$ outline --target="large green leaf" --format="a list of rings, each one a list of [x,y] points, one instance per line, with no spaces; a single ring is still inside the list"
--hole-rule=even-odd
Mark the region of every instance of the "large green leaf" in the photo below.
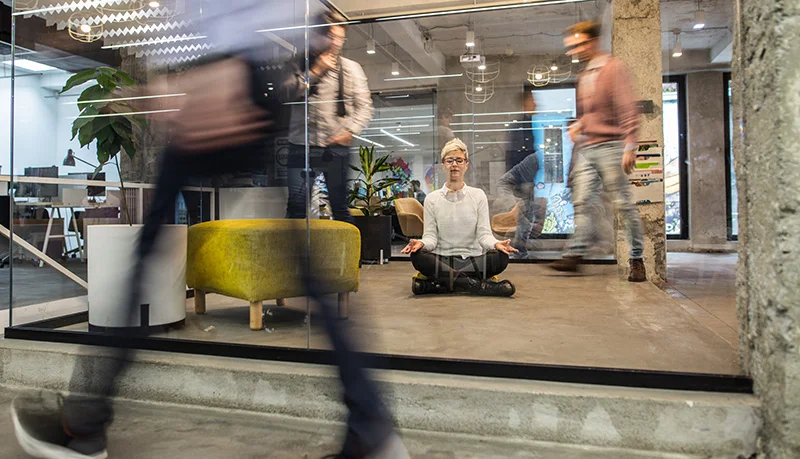
[[[96,73],[96,69],[90,69],[78,73],[69,78],[60,92],[63,93],[75,87],[92,80],[95,79]]]
[[[142,134],[147,131],[148,124],[147,120],[141,117],[133,115],[123,115],[123,118],[129,121],[131,125],[135,126],[139,129],[139,133]]]
[[[131,159],[135,158],[136,153],[136,149],[133,142],[132,141],[128,139],[122,138],[121,140],[122,146],[125,151],[126,155]]]
[[[111,67],[105,66],[101,66],[94,69],[99,73],[97,74],[102,74],[104,75],[113,77],[118,71],[118,70]]]
[[[95,137],[98,141],[98,145],[103,144],[112,143],[114,138],[116,138],[116,135],[113,129],[110,125],[106,125],[105,127],[96,132]]]
[[[107,106],[108,111],[111,113],[125,114],[130,113],[135,111],[133,107],[129,102],[124,101],[120,102],[117,101],[113,102],[109,102]]]
[[[109,98],[111,92],[98,85],[93,85],[83,91],[78,99],[78,106],[80,110],[82,110],[90,105],[99,108],[108,103],[106,102],[99,102],[81,103],[81,102],[97,100],[104,100]]]
[[[94,119],[93,116],[97,115],[98,113],[97,109],[93,107],[89,106],[81,112],[80,117],[76,119],[73,123],[72,130],[72,138],[73,140],[78,133],[79,129]]]
[[[107,74],[102,73],[97,76],[97,80],[100,85],[108,91],[112,91],[118,87],[116,80],[112,76]]]
[[[136,84],[136,82],[130,75],[125,72],[121,70],[117,70],[115,75],[120,82],[120,86],[132,86]]]
[[[93,139],[93,130],[92,126],[94,121],[98,118],[94,118],[89,120],[91,121],[87,123],[79,129],[78,136],[81,147],[86,147]]]
[[[98,118],[95,118],[92,124],[92,136],[97,137],[99,132],[103,131],[108,127],[112,135],[114,134],[113,129],[109,127],[113,121],[112,117],[102,117]]]
[[[109,160],[111,156],[110,151],[110,144],[105,144],[101,145],[98,145],[97,150],[97,157],[99,162],[104,164]]]
[[[132,126],[130,121],[124,117],[114,117],[112,120],[111,125],[117,135],[124,139],[132,139]]]
[[[114,136],[112,140],[112,156],[113,156],[117,154],[121,152],[122,146],[121,139],[118,137]]]

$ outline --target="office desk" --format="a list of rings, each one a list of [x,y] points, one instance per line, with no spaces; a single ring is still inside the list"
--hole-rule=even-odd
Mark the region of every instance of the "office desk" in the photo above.
[[[81,261],[85,263],[85,251],[84,242],[78,227],[75,215],[75,209],[86,209],[119,208],[118,204],[93,203],[79,204],[74,204],[46,202],[31,202],[19,201],[14,204],[21,207],[29,207],[49,209],[49,217],[42,250],[46,254],[50,240],[57,239],[65,239],[64,250],[65,255],[69,253],[66,244],[66,239],[71,237],[75,239]],[[53,220],[57,219],[63,219],[62,213],[62,209],[69,210],[72,229],[72,233],[65,231],[63,235],[52,235]],[[39,267],[44,267],[44,261],[39,259]]]

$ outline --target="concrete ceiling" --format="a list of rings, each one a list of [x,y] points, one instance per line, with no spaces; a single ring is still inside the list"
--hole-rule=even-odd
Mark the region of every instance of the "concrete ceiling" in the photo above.
[[[550,55],[563,53],[561,38],[564,28],[579,20],[601,16],[606,3],[602,1],[591,1],[572,4],[533,6],[525,8],[431,17],[355,26],[350,27],[347,50],[362,62],[368,37],[374,37],[379,45],[379,56],[369,56],[369,62],[380,63],[397,60],[406,66],[417,66],[431,75],[429,57],[438,53],[446,57],[454,57],[466,53],[465,37],[469,26],[474,30],[478,39],[477,52],[487,55]],[[700,7],[705,13],[706,27],[700,31],[693,28],[698,3],[694,0],[662,0],[662,47],[667,59],[674,45],[674,29],[681,29],[681,41],[685,53],[692,56],[692,66],[723,65],[730,62],[733,24],[733,8],[731,0],[701,0]],[[357,8],[369,4],[362,0],[339,0],[336,5],[352,18],[356,18],[363,12]],[[392,2],[380,2],[383,12],[394,7]],[[452,7],[463,6],[463,2],[449,2]],[[407,11],[415,7],[404,1]],[[680,67],[679,62],[669,62],[670,66]],[[429,37],[428,46],[424,46],[425,37]]]
[[[555,5],[535,5],[536,1],[530,0],[526,7],[473,13],[455,13],[438,16],[349,26],[346,53],[366,66],[399,62],[405,75],[430,75],[444,72],[446,60],[466,53],[465,36],[469,26],[475,31],[479,43],[474,51],[491,56],[563,55],[561,36],[564,28],[579,20],[602,16],[607,0],[595,0]],[[661,0],[662,18],[662,43],[669,69],[679,68],[690,62],[692,68],[727,64],[730,60],[733,22],[732,0],[702,0],[699,5],[705,12],[706,28],[697,32],[692,29],[697,0]],[[406,13],[421,9],[442,8],[455,9],[489,5],[487,0],[460,0],[425,2],[418,0],[335,0],[335,6],[354,19],[370,14]],[[94,44],[93,48],[136,40],[147,40],[169,35],[182,36],[188,32],[185,22],[176,18],[167,22],[171,28],[163,30],[162,24],[142,26],[130,21],[107,23],[102,41]],[[136,56],[147,55],[167,62],[199,57],[212,45],[191,42],[137,47]],[[63,43],[76,44],[63,30],[70,12],[59,10],[20,20],[18,38],[31,28],[31,21],[43,22],[54,39]],[[669,52],[674,44],[672,29],[682,30],[682,44],[686,58],[683,64],[669,60]],[[266,36],[287,50],[288,32]],[[369,57],[365,51],[370,36],[378,42],[378,54]],[[43,0],[38,6],[57,5],[59,0]],[[85,57],[86,50],[81,49],[76,55]],[[182,0],[172,0],[177,6]],[[303,43],[294,43],[301,49]],[[0,0],[6,5],[10,0]]]

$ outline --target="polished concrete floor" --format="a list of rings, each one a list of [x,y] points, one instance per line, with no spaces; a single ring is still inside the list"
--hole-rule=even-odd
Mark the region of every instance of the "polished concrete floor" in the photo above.
[[[0,310],[7,310],[12,303],[15,307],[21,307],[33,305],[86,295],[87,290],[74,282],[50,266],[39,267],[36,263],[30,260],[18,260],[14,260],[13,289],[11,282],[11,271],[9,267],[0,268]],[[64,260],[62,265],[83,279],[87,280],[87,264],[76,259]],[[10,295],[13,290],[13,301],[10,301]]]
[[[739,374],[735,316],[735,255],[669,254],[671,283],[663,290],[650,283],[634,284],[626,282],[616,266],[590,265],[579,275],[563,275],[538,264],[512,264],[503,276],[516,284],[517,292],[513,298],[491,298],[460,295],[414,296],[410,291],[412,268],[409,262],[395,261],[385,265],[363,266],[361,291],[351,296],[350,318],[344,324],[359,338],[362,350],[379,353],[464,359],[726,374]],[[209,294],[207,315],[199,316],[194,313],[192,300],[187,301],[187,322],[185,328],[161,335],[176,338],[274,346],[326,348],[328,344],[318,317],[312,314],[310,332],[307,336],[306,301],[302,298],[289,299],[287,307],[279,308],[272,302],[265,302],[265,330],[249,330],[249,309],[244,301]],[[85,330],[86,324],[69,327]]]
[[[734,347],[738,347],[738,337],[739,323],[736,311],[736,270],[737,254],[712,254],[668,253],[668,282],[664,289],[668,293],[699,321],[712,330]]]

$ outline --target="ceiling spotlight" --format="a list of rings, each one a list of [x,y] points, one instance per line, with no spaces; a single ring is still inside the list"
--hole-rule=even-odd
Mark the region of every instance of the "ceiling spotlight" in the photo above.
[[[400,75],[399,66],[400,65],[396,62],[393,62],[392,65],[391,69],[391,73],[393,76],[397,76]]]
[[[573,64],[577,64],[581,62],[580,61],[578,57],[577,56],[573,56],[572,58],[572,62]]]
[[[160,2],[154,0],[149,2],[149,7],[153,8],[157,8],[160,7]]]
[[[534,78],[538,80],[543,78],[543,75],[540,73],[536,73],[534,76]]]
[[[705,26],[705,22],[704,11],[698,9],[695,13],[695,22],[693,27],[695,30],[699,30],[704,28]]]
[[[550,67],[551,71],[557,71],[558,69],[558,67],[555,63]]]
[[[475,46],[475,32],[471,30],[468,30],[466,36],[466,46],[471,48]]]
[[[487,67],[486,67],[485,63],[481,63],[478,67],[479,70],[486,70]]]
[[[482,92],[483,90],[484,89],[480,86],[478,86],[475,88],[476,92]]]
[[[367,44],[367,54],[373,55],[376,54],[376,43],[374,39],[370,39]]]
[[[675,31],[675,43],[673,51],[672,56],[673,57],[677,58],[682,56],[682,47],[680,35],[680,31]]]
[[[91,32],[91,26],[88,24],[82,24],[80,27],[80,31],[87,34]]]

